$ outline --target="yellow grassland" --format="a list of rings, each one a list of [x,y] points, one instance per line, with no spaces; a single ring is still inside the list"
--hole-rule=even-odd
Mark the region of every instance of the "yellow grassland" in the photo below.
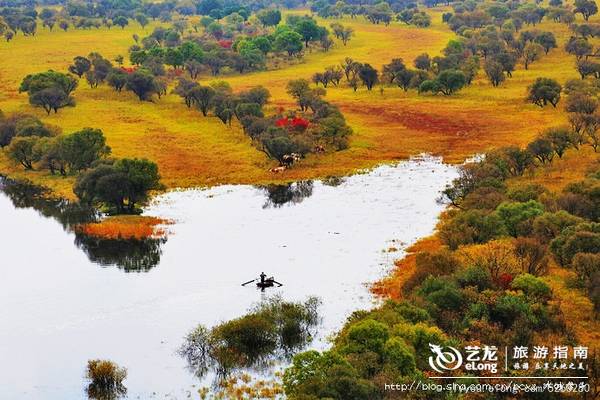
[[[61,110],[47,117],[44,112],[29,105],[26,94],[17,92],[18,85],[25,75],[50,69],[65,71],[73,57],[96,51],[111,59],[120,54],[126,57],[134,32],[143,37],[151,32],[153,25],[142,28],[133,22],[123,30],[119,27],[68,31],[40,29],[35,37],[16,36],[10,43],[0,43],[0,109],[7,113],[15,111],[33,113],[48,123],[60,126],[66,133],[88,126],[103,129],[115,157],[146,157],[158,163],[164,183],[168,188],[210,185],[225,183],[263,183],[284,180],[306,179],[347,173],[383,162],[405,158],[415,153],[426,152],[442,155],[450,162],[458,162],[471,155],[498,145],[526,143],[544,127],[566,122],[564,112],[549,107],[543,110],[524,101],[526,88],[537,76],[553,77],[561,82],[577,76],[572,58],[562,48],[569,34],[566,26],[546,21],[535,28],[554,31],[561,45],[525,71],[521,66],[500,88],[492,88],[481,71],[472,86],[454,96],[424,96],[390,87],[369,92],[361,88],[356,94],[348,87],[328,88],[327,99],[341,108],[355,132],[348,150],[332,154],[311,156],[282,175],[274,175],[267,171],[274,163],[254,148],[238,126],[227,127],[214,117],[202,117],[197,110],[187,109],[179,97],[171,94],[153,102],[140,102],[130,93],[117,93],[105,85],[92,90],[83,79],[74,94],[78,106]],[[285,92],[286,81],[300,77],[309,78],[314,72],[338,63],[347,55],[379,68],[393,58],[401,57],[409,64],[420,53],[438,54],[448,41],[455,36],[441,21],[442,8],[432,9],[433,25],[425,30],[395,22],[388,26],[374,25],[361,18],[338,21],[354,28],[357,34],[345,48],[340,42],[327,53],[312,48],[301,61],[278,69],[241,75],[230,73],[219,78],[227,81],[237,90],[257,85],[266,86],[272,93],[271,109],[281,106],[293,108],[293,102]],[[71,189],[74,178],[53,177],[45,172],[23,172],[0,151],[0,170],[16,177],[25,177],[50,187],[62,196],[73,197]],[[199,81],[207,83],[215,78],[204,76]],[[327,26],[332,20],[318,20]]]

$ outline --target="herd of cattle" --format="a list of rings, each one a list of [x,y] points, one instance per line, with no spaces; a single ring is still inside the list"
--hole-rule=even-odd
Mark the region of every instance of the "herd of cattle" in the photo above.
[[[273,173],[282,173],[287,169],[292,167],[294,163],[300,161],[303,157],[303,155],[296,153],[290,153],[292,154],[287,154],[283,156],[281,161],[280,166],[272,168],[269,171]],[[317,145],[314,150],[315,153],[321,153],[325,152],[325,148],[323,146]]]

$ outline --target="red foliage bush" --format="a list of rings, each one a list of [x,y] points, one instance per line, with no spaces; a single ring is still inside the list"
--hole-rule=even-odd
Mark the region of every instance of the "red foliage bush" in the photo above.
[[[128,74],[130,74],[136,71],[137,69],[137,67],[121,67],[121,70],[127,73]]]
[[[288,118],[284,117],[276,120],[275,123],[276,126],[300,130],[305,130],[309,125],[309,121],[303,118],[296,116],[292,118]]]
[[[513,280],[513,276],[511,274],[505,273],[498,277],[498,284],[504,289],[508,289]]]
[[[222,39],[224,40],[219,40],[218,43],[220,47],[228,49],[231,48],[233,42],[232,40],[228,40]]]

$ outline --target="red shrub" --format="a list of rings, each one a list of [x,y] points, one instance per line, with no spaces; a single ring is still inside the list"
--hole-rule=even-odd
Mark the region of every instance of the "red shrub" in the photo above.
[[[227,48],[227,49],[231,48],[233,41],[231,40],[227,40],[223,39],[218,41],[219,46],[220,46],[223,48]]]
[[[127,73],[128,74],[130,74],[136,71],[137,69],[137,67],[133,66],[135,67],[121,67],[121,70]]]
[[[511,274],[505,273],[498,277],[498,284],[504,289],[508,289],[513,280],[513,276]]]

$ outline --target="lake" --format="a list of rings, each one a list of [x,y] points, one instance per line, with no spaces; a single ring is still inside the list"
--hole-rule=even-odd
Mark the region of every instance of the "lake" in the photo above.
[[[385,275],[402,254],[402,249],[432,232],[443,206],[437,203],[440,190],[457,176],[457,169],[438,158],[424,156],[347,177],[266,187],[237,185],[198,190],[172,191],[156,197],[143,213],[172,220],[167,241],[156,241],[132,248],[86,242],[65,227],[71,222],[65,213],[40,212],[0,189],[0,357],[0,399],[84,399],[84,369],[88,358],[110,359],[129,369],[126,384],[129,398],[184,398],[198,389],[201,382],[188,371],[184,361],[176,352],[185,334],[198,324],[212,325],[239,316],[265,296],[278,293],[288,300],[303,300],[312,295],[320,297],[322,324],[311,348],[326,349],[328,336],[340,328],[353,310],[372,307],[375,301],[369,292],[369,285]],[[242,283],[257,277],[263,271],[284,285],[261,292],[251,285],[241,287]]]

